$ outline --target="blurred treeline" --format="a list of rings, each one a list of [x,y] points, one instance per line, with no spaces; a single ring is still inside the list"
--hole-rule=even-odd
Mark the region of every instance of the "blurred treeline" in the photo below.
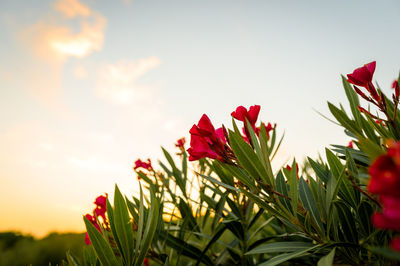
[[[62,234],[56,233],[52,233],[41,239],[36,239],[29,235],[23,235],[17,232],[0,232],[0,266],[19,265],[34,265],[32,266],[41,265],[61,265],[61,261],[65,258],[66,251],[69,250],[78,257],[81,257],[82,250],[82,246],[85,245],[84,238],[84,234],[68,233]]]

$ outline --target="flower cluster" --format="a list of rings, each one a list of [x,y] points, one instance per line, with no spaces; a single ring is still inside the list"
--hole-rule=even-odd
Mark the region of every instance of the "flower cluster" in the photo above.
[[[140,159],[139,159],[134,162],[135,166],[133,168],[135,171],[140,168],[142,168],[149,171],[153,170],[152,166],[151,161],[150,159],[147,159],[147,162],[145,162]]]
[[[187,150],[189,154],[189,160],[192,161],[207,158],[216,159],[223,162],[232,164],[235,157],[227,141],[227,130],[223,127],[215,129],[208,116],[204,114],[199,121],[197,125],[195,124],[189,131],[191,135],[190,148]],[[231,114],[232,117],[244,123],[243,128],[243,132],[244,134],[243,139],[250,144],[251,135],[246,124],[248,122],[258,137],[261,130],[261,126],[257,127],[256,124],[260,110],[260,105],[254,105],[248,109],[242,106],[237,107]],[[270,132],[276,128],[276,123],[273,127],[271,123],[266,124],[262,123],[262,125],[265,129],[268,140]],[[180,144],[178,139],[177,148],[185,144]]]
[[[103,225],[107,230],[108,226],[108,221],[106,216],[107,206],[107,199],[108,195],[106,192],[105,196],[101,195],[96,198],[94,202],[96,206],[94,210],[93,209],[93,214],[86,214],[85,217],[97,228],[100,233],[102,231],[101,230],[96,218],[97,217],[101,217],[103,222]],[[86,231],[85,238],[85,243],[88,245],[92,244]]]
[[[363,66],[354,70],[353,73],[347,75],[347,81],[352,84],[357,94],[367,101],[377,106],[381,112],[385,114],[387,118],[387,122],[394,125],[394,121],[396,116],[396,111],[393,113],[393,117],[389,116],[385,98],[382,92],[377,90],[373,84],[372,81],[376,66],[376,61],[366,64]],[[400,90],[398,80],[394,80],[392,84],[392,88],[396,91],[392,96],[395,106],[394,110],[397,110],[397,107],[399,102]],[[376,116],[372,114],[365,109],[358,105],[358,109],[363,113],[375,119],[376,119],[377,123],[386,126],[383,120]],[[368,91],[369,95],[367,95],[363,92],[357,86],[363,87]]]
[[[225,131],[221,128],[215,129],[208,116],[204,114],[199,121],[197,125],[193,125],[189,132],[191,135],[190,148],[187,150],[189,154],[189,161],[198,160],[207,157],[207,158],[216,159],[224,162],[229,160],[227,156],[230,149],[226,144]]]
[[[392,141],[388,143],[388,148],[387,153],[377,158],[370,166],[369,171],[371,177],[368,186],[369,193],[370,192],[378,195],[383,207],[382,212],[375,213],[372,218],[374,225],[379,228],[391,230],[400,231],[400,151],[400,142],[394,142]],[[396,237],[392,241],[391,245],[393,249],[400,251],[400,237]]]

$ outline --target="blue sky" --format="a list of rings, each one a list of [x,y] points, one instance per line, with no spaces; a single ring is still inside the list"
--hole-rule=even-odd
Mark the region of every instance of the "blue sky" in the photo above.
[[[0,230],[15,229],[40,235],[50,230],[82,230],[81,214],[91,210],[94,197],[104,192],[112,192],[114,183],[119,183],[126,194],[134,192],[138,187],[130,167],[136,158],[160,158],[160,145],[173,149],[174,140],[188,135],[188,130],[205,112],[217,127],[222,123],[230,126],[230,113],[239,105],[247,106],[258,104],[262,106],[260,117],[262,121],[277,123],[279,133],[286,132],[285,140],[276,167],[294,157],[315,156],[330,144],[346,144],[349,140],[338,127],[318,115],[314,109],[328,115],[326,101],[346,103],[340,76],[370,61],[377,60],[376,78],[387,93],[400,68],[399,42],[400,3],[396,1],[134,1],[97,1],[93,0],[21,1],[4,0],[0,4],[0,58],[0,81],[2,86],[0,98],[1,172],[0,202],[14,202],[3,209],[8,218],[0,222]],[[28,226],[22,219],[25,215],[36,216]]]

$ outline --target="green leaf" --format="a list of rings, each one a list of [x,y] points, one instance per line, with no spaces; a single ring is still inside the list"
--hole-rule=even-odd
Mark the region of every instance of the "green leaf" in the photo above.
[[[376,247],[372,246],[367,248],[374,253],[378,254],[392,260],[400,261],[400,252],[397,252],[387,247]]]
[[[78,258],[72,254],[70,250],[67,250],[66,255],[67,260],[68,262],[68,266],[79,266],[81,265]]]
[[[247,186],[252,189],[254,189],[256,188],[254,182],[244,169],[238,167],[234,165],[222,164],[220,165],[225,169],[240,181]]]
[[[83,249],[83,265],[86,266],[90,266],[99,264],[99,261],[97,260],[96,253],[93,247],[93,245],[88,245],[90,246],[84,246]]]
[[[345,90],[346,95],[349,101],[351,111],[355,120],[359,127],[360,126],[361,128],[360,120],[362,119],[361,116],[359,109],[358,111],[358,106],[360,105],[358,97],[356,93],[349,83],[348,83],[346,78],[342,75],[342,80],[343,86]]]
[[[349,119],[345,112],[339,109],[335,106],[329,102],[328,101],[328,106],[332,114],[336,119],[343,127],[347,129],[359,138],[359,139],[363,137],[362,131],[361,129],[353,120]]]
[[[133,253],[134,239],[132,227],[126,203],[117,185],[115,186],[114,203],[114,218],[115,230],[119,241],[121,246],[121,250],[124,260],[127,265],[131,265],[133,258]]]
[[[197,261],[196,266],[199,265],[203,258],[206,253],[211,246],[220,238],[227,228],[224,224],[220,224],[217,228],[216,233],[214,233],[212,238],[210,240],[207,245],[203,250],[200,256]]]
[[[354,243],[358,243],[358,233],[353,215],[349,208],[345,203],[338,201],[334,203],[334,204],[339,215],[341,225],[344,236],[345,239],[350,242]]]
[[[194,246],[164,231],[160,231],[159,238],[164,241],[165,241],[167,245],[175,250],[188,257],[196,260],[200,259],[204,264],[209,265],[214,265],[211,260],[207,255],[203,254],[201,250]]]
[[[320,232],[324,235],[324,227],[320,218],[320,217],[315,200],[311,191],[307,184],[301,176],[299,186],[299,195],[304,207],[310,214],[312,218],[316,223]]]
[[[297,214],[298,204],[298,182],[296,167],[296,161],[294,160],[292,164],[292,169],[289,176],[290,194],[292,210],[294,216],[298,215]]]
[[[138,257],[135,263],[136,266],[142,265],[148,250],[153,239],[158,226],[159,219],[160,217],[160,203],[158,198],[156,198],[153,185],[150,188],[150,199],[151,204],[150,209],[148,213],[147,220],[147,226],[146,226],[143,234],[143,238],[140,247],[140,249]],[[143,202],[140,203],[143,204]]]
[[[371,161],[375,160],[376,158],[385,153],[385,150],[379,145],[375,143],[368,139],[364,138],[360,138],[359,143],[361,150],[363,150],[369,157]]]
[[[199,173],[197,173],[201,176],[205,178],[211,182],[219,185],[229,190],[236,191],[238,192],[239,190],[236,188],[230,185],[223,183],[216,179],[210,176],[204,175]]]
[[[270,180],[268,179],[268,175],[265,169],[260,160],[248,143],[244,141],[242,136],[238,135],[231,131],[229,131],[229,136],[230,142],[232,149],[238,160],[240,164],[245,170],[249,172],[253,179],[260,179],[267,183],[267,184],[272,185]]]
[[[285,241],[283,242],[275,242],[262,245],[259,246],[247,252],[246,255],[260,254],[267,253],[287,252],[291,252],[298,251],[310,248],[310,247],[314,247],[315,245],[309,242],[293,242]]]
[[[317,245],[312,247],[311,247],[300,250],[290,253],[284,253],[276,256],[267,261],[260,264],[257,266],[271,266],[278,265],[291,259],[301,256],[314,249],[319,246]]]
[[[110,226],[111,230],[113,236],[115,241],[117,244],[119,250],[122,250],[122,248],[119,240],[118,237],[115,227],[114,218],[114,214],[113,209],[107,197],[107,213]]]
[[[372,225],[371,218],[373,211],[374,211],[370,201],[368,200],[363,200],[360,204],[357,213],[359,217],[359,223],[364,234],[367,237],[371,234],[374,229]]]
[[[287,185],[285,182],[284,177],[281,170],[279,172],[276,179],[276,190],[280,193],[286,196],[289,196],[288,192]],[[278,197],[280,201],[287,210],[291,211],[291,205],[290,201],[286,198],[282,197]]]
[[[321,165],[313,160],[309,157],[307,157],[310,164],[319,179],[320,179],[325,183],[329,182],[328,181],[329,175],[329,170],[326,169]]]
[[[336,247],[334,247],[327,255],[321,258],[318,262],[318,266],[332,266],[334,260]]]
[[[120,265],[117,260],[109,244],[104,238],[103,236],[91,222],[85,217],[84,216],[84,220],[89,237],[92,243],[98,258],[103,265]]]
[[[173,177],[175,178],[176,183],[179,187],[185,197],[187,198],[186,191],[186,184],[182,176],[182,172],[177,168],[171,155],[163,148],[162,149],[164,155],[172,168]]]
[[[135,261],[139,253],[139,248],[141,243],[142,237],[142,233],[143,231],[145,214],[144,210],[144,206],[143,191],[141,186],[139,186],[140,190],[140,199],[139,212],[138,219],[139,217],[138,224],[138,229],[136,238],[135,253]]]

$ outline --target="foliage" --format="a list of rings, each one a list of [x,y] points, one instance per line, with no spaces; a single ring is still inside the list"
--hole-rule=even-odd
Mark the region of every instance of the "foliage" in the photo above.
[[[326,149],[325,157],[315,160],[308,158],[306,171],[298,173],[296,160],[288,167],[273,172],[271,162],[283,138],[278,138],[276,128],[262,123],[257,128],[256,123],[260,106],[252,106],[249,110],[240,106],[232,114],[232,129],[221,128],[215,130],[209,118],[205,114],[191,130],[191,147],[186,152],[183,140],[176,145],[179,149],[178,160],[164,149],[165,161],[159,162],[160,168],[156,171],[150,163],[137,162],[135,168],[140,184],[140,197],[124,198],[116,187],[113,207],[107,202],[107,215],[110,227],[84,219],[92,245],[85,248],[83,261],[79,262],[72,254],[68,254],[68,263],[75,265],[101,264],[106,265],[258,265],[296,264],[301,265],[387,265],[400,260],[400,254],[387,247],[394,235],[393,231],[375,229],[370,217],[382,208],[381,198],[368,191],[369,166],[387,150],[386,139],[398,141],[400,137],[400,117],[397,111],[398,90],[391,100],[384,95],[379,87],[375,88],[371,81],[375,67],[374,62],[348,75],[349,79],[343,78],[343,85],[349,102],[351,115],[343,107],[328,103],[329,108],[338,123],[353,140],[356,147],[336,145]],[[375,115],[360,106],[358,95],[377,106],[379,112]],[[348,80],[354,84],[365,88],[373,97],[364,95],[358,87],[352,88]],[[243,137],[235,119],[243,122]]]
[[[65,257],[66,250],[71,250],[77,257],[81,257],[84,236],[83,234],[72,234],[74,233],[64,234],[52,233],[41,239],[36,239],[30,236],[24,235],[14,232],[2,232],[0,235],[0,265],[34,265],[32,266],[41,265],[61,265],[62,261]]]

